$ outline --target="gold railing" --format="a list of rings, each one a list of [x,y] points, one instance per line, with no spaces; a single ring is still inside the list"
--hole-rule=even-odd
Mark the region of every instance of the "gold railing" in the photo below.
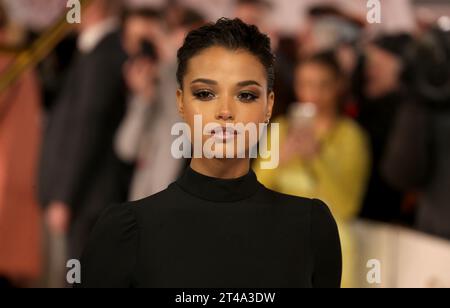
[[[47,56],[64,37],[72,29],[73,25],[68,23],[66,19],[66,11],[55,25],[46,30],[40,37],[27,48],[19,52],[10,65],[7,66],[0,74],[0,94],[17,80],[23,72],[39,63],[43,59]],[[92,0],[80,0],[82,10]]]

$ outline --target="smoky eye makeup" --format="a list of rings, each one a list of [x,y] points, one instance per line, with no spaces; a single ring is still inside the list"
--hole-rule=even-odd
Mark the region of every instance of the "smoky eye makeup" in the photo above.
[[[257,101],[260,97],[260,96],[259,92],[254,91],[244,90],[245,91],[240,91],[238,95],[238,100],[245,103],[249,103]]]
[[[213,100],[216,96],[214,92],[210,89],[203,88],[199,89],[191,89],[192,95],[195,98],[193,99],[197,99],[201,101],[209,101]]]
[[[253,85],[242,87],[237,89],[237,99],[242,102],[245,103],[249,103],[258,101],[264,94],[264,92],[262,88],[260,88],[259,84],[254,86]]]

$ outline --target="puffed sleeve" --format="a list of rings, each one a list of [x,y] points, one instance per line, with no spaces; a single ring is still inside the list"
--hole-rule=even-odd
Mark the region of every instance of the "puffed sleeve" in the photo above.
[[[75,287],[88,288],[125,288],[132,287],[133,274],[136,262],[136,256],[138,244],[138,224],[132,206],[127,204],[110,206],[104,211],[93,230],[83,253],[81,260],[81,283]]]
[[[311,228],[313,257],[314,261],[313,280],[313,288],[338,288],[341,286],[342,266],[342,255],[339,234],[337,225],[327,205],[318,200],[313,200],[314,204],[312,208],[312,224]]]

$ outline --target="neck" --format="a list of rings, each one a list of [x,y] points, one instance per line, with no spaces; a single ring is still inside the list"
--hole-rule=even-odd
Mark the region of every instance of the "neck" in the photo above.
[[[337,109],[335,108],[322,108],[324,109],[320,109],[317,115],[317,117],[318,121],[329,122],[333,122],[339,117],[339,113]]]
[[[195,171],[201,174],[211,177],[223,179],[235,179],[247,175],[250,170],[250,159],[210,159],[202,158],[200,159],[192,159],[191,168]]]

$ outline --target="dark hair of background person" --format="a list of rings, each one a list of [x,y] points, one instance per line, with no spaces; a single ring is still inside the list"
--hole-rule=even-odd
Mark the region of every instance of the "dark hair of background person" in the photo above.
[[[181,17],[180,24],[179,23],[180,26],[188,28],[193,29],[200,27],[206,24],[206,20],[204,16],[196,10],[188,8],[185,8]]]
[[[266,70],[268,81],[268,89],[270,93],[274,89],[275,71],[274,67],[275,61],[275,57],[271,50],[270,38],[266,35],[260,32],[256,26],[248,25],[239,19],[220,18],[216,23],[210,23],[190,32],[185,39],[183,46],[179,50],[177,55],[178,61],[177,80],[181,89],[183,84],[183,79],[186,73],[188,61],[197,54],[206,49],[215,46],[220,46],[232,50],[244,49],[258,58]]]
[[[329,50],[314,54],[304,59],[299,61],[296,67],[300,67],[304,65],[310,64],[314,64],[319,65],[325,68],[333,75],[336,80],[342,80],[345,75],[343,72],[338,60],[333,50]],[[343,113],[347,96],[349,94],[345,90],[339,98],[338,96],[338,112]],[[344,82],[344,89],[347,89],[348,84]]]
[[[379,48],[380,48],[393,54],[399,58],[402,59],[406,57],[409,49],[411,48],[414,41],[413,37],[407,33],[397,33],[399,34],[382,35],[376,38],[371,43]]]
[[[121,17],[123,26],[129,19],[134,18],[140,18],[148,20],[153,20],[162,23],[163,21],[163,16],[162,11],[155,8],[143,7],[136,8],[128,8],[123,11]],[[147,57],[153,61],[158,61],[159,59],[157,52],[157,49],[154,42],[147,40],[143,40],[141,43],[141,51],[139,56],[143,56]]]
[[[342,70],[336,57],[334,52],[329,50],[329,51],[320,52],[312,55],[298,62],[298,66],[301,66],[307,64],[317,64],[325,67],[331,71],[336,78],[340,78],[343,74]]]

